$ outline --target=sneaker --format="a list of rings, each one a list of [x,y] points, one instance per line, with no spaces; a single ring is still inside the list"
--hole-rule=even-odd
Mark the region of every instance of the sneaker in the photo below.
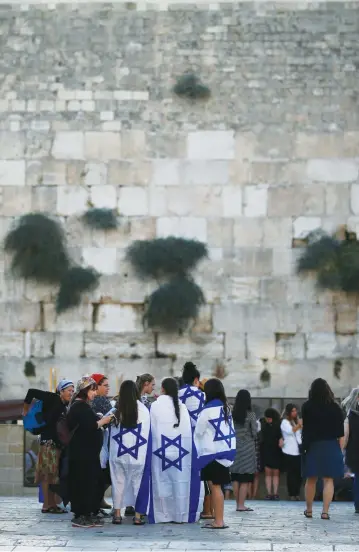
[[[89,528],[94,527],[93,519],[85,516],[80,516],[76,518],[73,518],[72,522],[72,526],[74,527],[83,528]]]
[[[126,507],[125,514],[125,516],[133,516],[135,515],[135,511],[134,507]]]
[[[94,528],[95,527],[103,527],[104,525],[104,521],[98,516],[91,516],[91,520],[92,520]]]

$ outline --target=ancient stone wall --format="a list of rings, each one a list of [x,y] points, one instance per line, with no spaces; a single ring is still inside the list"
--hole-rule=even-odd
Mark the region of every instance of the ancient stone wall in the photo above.
[[[246,386],[257,396],[306,396],[309,382],[318,374],[328,379],[339,395],[357,380],[357,311],[351,304],[333,308],[331,295],[317,295],[311,282],[301,282],[294,274],[298,240],[317,227],[331,230],[347,222],[355,232],[359,225],[358,3],[240,3],[186,4],[129,2],[112,4],[0,5],[0,235],[3,239],[16,216],[40,210],[56,215],[65,228],[73,258],[102,272],[100,287],[77,309],[56,318],[54,304],[56,289],[13,279],[9,271],[9,259],[2,257],[0,279],[0,350],[1,398],[21,397],[30,384],[48,387],[49,369],[56,366],[58,376],[77,376],[93,371],[109,373],[113,387],[118,379],[152,371],[157,378],[178,373],[185,359],[195,359],[205,375],[222,375],[229,395]],[[210,259],[199,266],[196,275],[208,301],[195,328],[186,336],[153,335],[142,330],[143,300],[152,288],[136,279],[124,260],[125,248],[134,240],[172,235],[196,238],[209,244]],[[176,77],[191,69],[212,91],[208,102],[191,102],[177,97],[171,92]],[[118,208],[121,218],[120,229],[112,232],[86,230],[80,218],[88,206]],[[30,356],[36,367],[36,378],[25,378],[24,363]],[[263,383],[260,376],[266,368],[271,380]]]

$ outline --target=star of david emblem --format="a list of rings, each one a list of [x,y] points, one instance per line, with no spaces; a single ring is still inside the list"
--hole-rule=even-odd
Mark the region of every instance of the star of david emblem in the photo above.
[[[118,448],[117,457],[120,457],[126,454],[128,454],[137,460],[140,447],[147,443],[146,439],[142,437],[141,433],[142,423],[139,423],[136,427],[132,428],[126,428],[121,426],[118,434],[112,437],[118,443]],[[123,441],[123,437],[127,434],[131,434],[136,437],[136,441],[134,445],[127,447]]]
[[[221,423],[224,422],[225,424],[224,408],[223,410],[223,406],[220,411],[220,416],[215,419],[209,420],[209,423],[213,426],[215,430],[215,434],[214,441],[225,441],[229,448],[231,448],[231,439],[236,437],[235,432],[230,418],[228,421],[229,432],[226,436],[221,429]]]
[[[186,450],[182,447],[181,440],[181,435],[179,435],[173,439],[171,439],[161,434],[161,447],[152,453],[162,460],[162,471],[166,470],[173,466],[182,472],[182,459],[190,453]],[[178,450],[178,457],[173,460],[166,457],[166,450],[172,446],[176,447]]]
[[[197,409],[191,410],[187,409],[190,415],[193,419],[195,421],[197,421],[199,415],[203,407],[205,402],[204,395],[202,391],[196,388],[196,389],[191,388],[191,386],[187,386],[184,393],[181,397],[181,400],[185,405],[187,400],[191,397],[195,397],[198,401],[198,405]]]

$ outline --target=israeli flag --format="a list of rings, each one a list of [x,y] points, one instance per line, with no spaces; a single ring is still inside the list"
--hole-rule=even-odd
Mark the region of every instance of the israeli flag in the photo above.
[[[179,389],[179,397],[184,405],[185,405],[189,413],[192,427],[194,428],[197,422],[198,417],[204,406],[205,402],[205,393],[198,388],[194,386],[189,385],[185,385]]]
[[[197,449],[199,465],[201,469],[213,461],[217,461],[227,468],[233,464],[236,454],[236,437],[231,414],[228,413],[227,422],[222,401],[216,399],[207,403],[198,418],[194,433],[194,441]]]
[[[152,448],[152,490],[148,517],[150,523],[170,522],[183,523],[193,523],[199,519],[203,498],[203,485],[200,479],[200,471],[197,460],[196,450],[193,444],[193,435],[190,418],[187,408],[180,402],[180,423],[178,427],[174,427],[178,422],[175,412],[172,398],[163,394],[152,406],[150,412],[153,447]]]

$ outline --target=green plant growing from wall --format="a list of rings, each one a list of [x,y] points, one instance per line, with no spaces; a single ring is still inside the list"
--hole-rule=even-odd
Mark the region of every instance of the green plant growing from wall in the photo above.
[[[207,100],[210,96],[210,89],[202,83],[200,79],[195,74],[191,73],[186,73],[181,76],[177,78],[177,81],[173,89],[173,92],[180,97],[184,97],[191,100]]]
[[[69,265],[69,260],[65,244],[65,237],[61,227],[56,221],[44,214],[40,213],[33,213],[22,216],[17,222],[14,227],[6,236],[4,246],[6,252],[12,254],[11,268],[14,276],[34,281],[40,283],[59,283],[68,269]]]
[[[199,241],[173,237],[150,240],[136,241],[128,248],[126,257],[139,277],[146,280],[155,279],[160,286],[150,296],[145,305],[144,323],[146,327],[156,330],[160,330],[168,332],[183,331],[188,327],[190,320],[194,320],[198,316],[199,308],[205,301],[202,290],[194,281],[190,273],[195,268],[199,261],[208,256],[208,251],[206,245]]]
[[[100,208],[90,208],[82,217],[85,224],[90,227],[95,229],[102,230],[115,230],[118,226],[118,220],[117,213],[114,209]]]
[[[67,310],[78,306],[81,302],[82,293],[93,291],[97,286],[99,282],[99,274],[91,268],[84,268],[76,266],[69,269],[64,276],[61,282],[56,302],[56,310],[57,314],[60,314]]]

